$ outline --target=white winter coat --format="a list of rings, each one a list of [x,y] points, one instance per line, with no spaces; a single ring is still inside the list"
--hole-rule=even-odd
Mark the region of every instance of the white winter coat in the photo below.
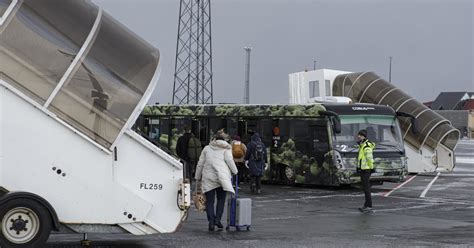
[[[196,169],[195,178],[197,180],[201,180],[203,192],[207,192],[219,187],[222,187],[226,191],[233,193],[235,193],[233,188],[231,179],[233,175],[237,174],[237,169],[233,159],[231,146],[225,140],[214,140],[202,150]]]

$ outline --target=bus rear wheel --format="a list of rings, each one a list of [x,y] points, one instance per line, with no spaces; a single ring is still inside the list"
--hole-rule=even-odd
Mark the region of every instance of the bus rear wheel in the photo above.
[[[0,206],[1,229],[0,232],[0,247],[10,247],[14,248],[25,247],[42,247],[46,242],[50,234],[52,227],[52,221],[50,213],[39,203],[31,199],[21,198],[16,198],[8,201]]]
[[[291,185],[295,184],[296,174],[293,168],[289,166],[283,165],[282,168],[282,176],[285,183]]]

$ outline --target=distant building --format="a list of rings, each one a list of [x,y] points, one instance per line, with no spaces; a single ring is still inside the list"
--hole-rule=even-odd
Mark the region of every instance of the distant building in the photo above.
[[[460,131],[462,137],[470,137],[469,131],[469,120],[470,114],[468,110],[435,110],[435,112],[436,112],[451,122],[451,125]]]
[[[343,97],[332,97],[332,88],[334,80],[338,75],[343,74],[352,73],[347,71],[343,71],[326,69],[318,69],[320,70],[304,71],[289,74],[289,98],[290,104],[301,104],[322,101],[347,102],[351,99]]]
[[[441,92],[438,96],[434,101],[427,102],[424,104],[437,112],[447,119],[450,120],[453,126],[460,130],[463,137],[467,137],[474,138],[474,92]]]
[[[430,107],[430,108],[434,110],[474,110],[474,92],[441,92],[435,100],[426,104]]]

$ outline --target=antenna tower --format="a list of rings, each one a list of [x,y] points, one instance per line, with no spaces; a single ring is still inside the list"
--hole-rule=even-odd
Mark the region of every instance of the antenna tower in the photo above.
[[[177,42],[175,66],[173,93],[173,104],[206,104],[213,103],[212,64],[211,24],[211,17],[210,0],[180,0],[180,7]]]

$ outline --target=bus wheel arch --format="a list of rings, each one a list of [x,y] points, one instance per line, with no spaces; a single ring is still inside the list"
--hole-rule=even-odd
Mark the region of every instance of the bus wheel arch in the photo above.
[[[0,206],[0,246],[5,247],[24,247],[25,245],[29,247],[40,247],[45,244],[53,227],[53,222],[50,213],[43,205],[36,201],[29,198],[15,198],[2,203]]]
[[[290,185],[295,184],[296,178],[296,172],[291,166],[284,164],[279,164],[279,165],[281,172],[281,176],[285,183],[290,184]]]

